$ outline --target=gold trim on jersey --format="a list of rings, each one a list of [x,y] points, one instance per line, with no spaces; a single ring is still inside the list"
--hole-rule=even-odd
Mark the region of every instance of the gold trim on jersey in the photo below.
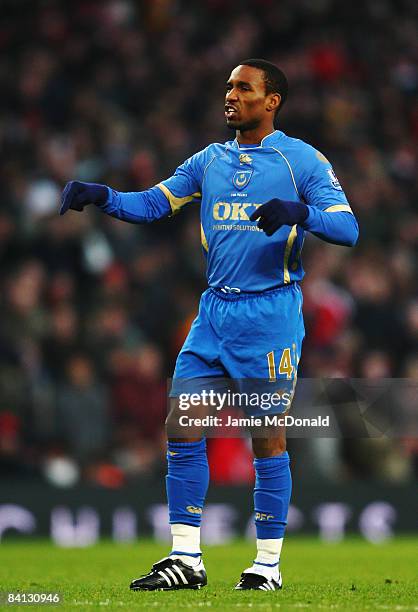
[[[160,183],[156,185],[161,190],[167,198],[170,204],[173,214],[175,214],[186,204],[197,198],[201,198],[201,193],[195,193],[191,195],[183,197],[178,197],[173,194],[164,184]]]
[[[348,212],[352,214],[353,214],[352,210],[348,204],[341,204],[339,205],[333,205],[324,210],[324,212]]]
[[[287,158],[280,150],[275,147],[270,147],[276,152],[281,155],[288,167],[291,177],[295,190],[299,198],[299,192],[297,186],[292,168]]]
[[[297,236],[297,225],[293,225],[289,233],[284,253],[284,263],[283,267],[284,271],[284,283],[286,284],[290,283],[290,276],[288,267],[290,254],[295,240]]]
[[[206,252],[208,252],[208,245],[206,237],[204,231],[202,223],[200,226],[201,232],[201,243]]]
[[[316,156],[321,162],[329,164],[330,163],[326,157],[320,151],[316,151]]]

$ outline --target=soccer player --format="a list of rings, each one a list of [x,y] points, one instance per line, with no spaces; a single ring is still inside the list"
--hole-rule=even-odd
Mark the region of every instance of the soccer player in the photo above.
[[[147,223],[175,213],[190,202],[201,200],[201,237],[207,264],[208,289],[202,295],[198,314],[176,362],[171,397],[179,397],[181,387],[176,381],[225,377],[242,380],[256,378],[294,384],[304,335],[300,282],[304,275],[301,254],[305,233],[310,232],[330,243],[352,247],[358,239],[358,225],[331,165],[323,154],[305,142],[288,136],[275,128],[276,117],[286,100],[288,88],[286,77],[280,69],[266,60],[245,60],[233,70],[226,84],[225,111],[226,124],[237,133],[235,139],[224,144],[214,143],[187,159],[171,177],[143,192],[121,193],[106,186],[73,181],[67,184],[63,193],[61,215],[69,209],[80,211],[88,204],[94,204],[111,216],[133,223]],[[170,555],[154,564],[150,572],[130,583],[133,590],[170,590],[203,587],[207,581],[200,548],[200,525],[209,478],[205,439],[198,437],[168,439],[167,495],[173,544]],[[291,491],[291,479],[284,427],[265,437],[252,437],[255,477],[254,499],[257,553],[253,564],[241,574],[236,590],[277,590],[283,585],[279,565]]]

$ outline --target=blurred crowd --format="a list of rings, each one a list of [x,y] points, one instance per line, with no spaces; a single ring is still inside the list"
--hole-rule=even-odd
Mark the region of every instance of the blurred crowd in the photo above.
[[[360,223],[359,245],[353,250],[328,245],[310,236],[304,247],[304,310],[307,332],[300,372],[300,377],[418,378],[417,188],[418,90],[417,5],[411,0],[364,0],[361,5],[330,0],[251,0],[235,3],[220,0],[177,0],[31,1],[4,2],[0,27],[0,165],[1,187],[0,228],[0,477],[43,478],[64,486],[82,480],[116,488],[132,478],[164,470],[163,422],[166,411],[166,383],[206,285],[196,204],[185,208],[180,215],[145,227],[118,222],[93,209],[58,217],[60,194],[65,183],[72,179],[106,183],[121,191],[144,190],[170,175],[181,161],[211,142],[231,139],[223,118],[224,84],[232,68],[247,57],[264,57],[278,64],[288,76],[291,93],[278,121],[281,130],[312,143],[330,158]],[[292,441],[296,466],[310,455],[317,476],[332,479],[371,478],[404,483],[418,474],[418,440],[406,437],[398,440]],[[217,440],[210,443],[211,472],[216,482],[245,482],[251,479],[251,458],[246,442]]]

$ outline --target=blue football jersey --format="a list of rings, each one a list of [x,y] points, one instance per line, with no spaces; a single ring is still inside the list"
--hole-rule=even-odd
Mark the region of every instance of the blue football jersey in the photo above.
[[[214,143],[191,157],[178,167],[174,175],[158,185],[169,201],[174,214],[189,202],[201,201],[201,230],[202,244],[207,260],[208,286],[233,288],[241,291],[256,292],[267,290],[302,279],[304,274],[301,257],[305,231],[301,226],[283,226],[270,238],[248,219],[258,206],[274,198],[305,203],[322,211],[333,212],[343,211],[352,213],[347,199],[329,162],[324,155],[308,144],[277,130],[263,139],[260,145],[240,147],[236,139],[223,144]]]

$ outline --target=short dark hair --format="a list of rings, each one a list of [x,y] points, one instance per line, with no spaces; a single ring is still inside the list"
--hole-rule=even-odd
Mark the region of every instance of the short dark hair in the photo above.
[[[263,59],[248,59],[241,62],[239,65],[244,65],[256,68],[262,70],[264,73],[264,77],[266,94],[275,93],[279,93],[281,97],[281,101],[279,107],[276,112],[276,115],[283,106],[286,100],[288,92],[288,82],[286,77],[282,70],[273,63]]]

